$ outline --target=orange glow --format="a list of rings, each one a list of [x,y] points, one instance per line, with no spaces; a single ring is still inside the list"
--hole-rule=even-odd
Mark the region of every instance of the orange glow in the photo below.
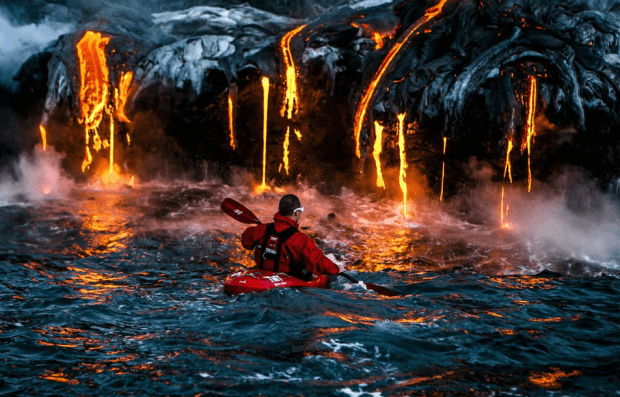
[[[289,121],[298,111],[298,104],[299,102],[297,86],[296,82],[297,72],[290,47],[292,38],[307,26],[306,25],[302,25],[284,35],[281,41],[280,46],[283,55],[283,59],[286,67],[286,89],[285,98],[280,113],[282,117],[286,116]]]
[[[111,116],[110,121],[110,130],[109,155],[109,173],[113,173],[114,171],[114,120]]]
[[[42,141],[42,145],[43,151],[46,151],[47,141],[47,135],[46,130],[43,125],[39,125],[40,132]]]
[[[80,101],[82,122],[88,131],[97,129],[103,117],[108,98],[109,73],[106,60],[106,56],[104,51],[110,39],[95,32],[87,31],[81,40],[77,43],[76,47],[79,60],[80,72],[80,88],[79,95]]]
[[[263,150],[263,154],[262,183],[260,187],[263,191],[267,189],[266,180],[266,173],[267,151],[267,122],[268,110],[269,88],[269,77],[263,76],[261,81],[263,89]]]
[[[85,125],[86,135],[86,157],[82,165],[82,172],[92,163],[92,157],[88,148],[89,142],[89,135],[92,130],[94,135],[93,140],[93,148],[98,152],[101,147],[101,142],[97,130],[103,118],[103,114],[107,105],[109,93],[109,73],[106,59],[105,50],[110,38],[88,30],[76,46],[80,69],[80,87],[79,94],[81,115],[79,122]]]
[[[447,0],[440,0],[437,5],[426,10],[424,16],[408,28],[406,32],[402,35],[401,39],[396,42],[382,62],[377,71],[363,95],[357,107],[354,123],[355,152],[357,157],[361,159],[360,137],[362,129],[366,120],[367,113],[370,103],[374,96],[376,90],[394,59],[401,49],[408,41],[419,29],[423,25],[428,22],[441,13]]]
[[[351,23],[351,26],[362,29],[364,33],[369,33],[372,39],[375,43],[375,50],[380,50],[384,45],[384,38],[390,38],[390,39],[394,37],[395,31],[387,32],[380,32],[373,29],[372,27],[365,23],[361,23],[361,26],[356,23]]]
[[[581,371],[575,370],[569,373],[560,370],[556,368],[551,368],[555,371],[548,373],[544,373],[534,374],[529,377],[530,382],[540,387],[544,388],[557,389],[561,388],[561,385],[559,381],[562,378],[577,376],[581,375]]]
[[[88,146],[87,145],[86,150],[85,157],[83,161],[81,169],[83,173],[90,164],[91,164],[93,159]]]
[[[131,82],[133,78],[133,71],[128,71],[130,72],[123,73],[120,79],[119,84],[119,88],[115,90],[115,100],[116,116],[118,120],[126,123],[130,123],[130,121],[127,117],[124,109],[127,99],[129,95],[129,90]]]
[[[532,175],[531,177],[531,163],[530,159],[531,153],[531,146],[533,138],[536,134],[535,129],[535,119],[537,96],[537,79],[531,75],[529,77],[530,86],[529,84],[529,98],[527,118],[526,129],[527,127],[527,134],[521,146],[521,153],[527,146],[528,158],[528,192],[531,192]]]
[[[301,141],[302,137],[302,135],[298,129],[294,129],[294,132],[298,140]]]
[[[502,287],[514,289],[553,289],[557,287],[552,282],[553,280],[549,278],[545,278],[528,276],[511,276],[509,277],[490,277],[490,280],[501,285]],[[523,305],[532,304],[524,300],[515,300],[515,303]]]
[[[62,372],[56,372],[56,373],[46,370],[45,374],[39,376],[39,378],[48,380],[75,385],[79,384],[79,381],[75,379],[70,379]]]
[[[382,151],[382,137],[383,127],[379,123],[375,121],[374,125],[375,129],[375,141],[373,151],[373,156],[375,160],[376,167],[377,173],[377,179],[376,183],[377,187],[386,188],[382,173],[381,166],[380,156]]]
[[[283,152],[283,161],[285,170],[287,175],[289,175],[289,161],[288,157],[289,153],[289,143],[290,131],[290,127],[287,127],[287,130],[285,136]]]
[[[507,230],[512,230],[515,228],[514,227],[511,223],[507,221],[509,207],[507,204],[504,210],[504,187],[502,187],[501,195],[500,208],[500,227]]]
[[[402,113],[397,115],[398,121],[398,129],[399,145],[400,161],[399,184],[403,193],[403,215],[405,218],[408,216],[407,209],[407,193],[406,170],[408,166],[406,159],[405,134],[404,129],[404,121],[407,113]]]
[[[445,171],[445,159],[442,163],[442,174],[441,183],[440,202],[444,201],[443,200],[444,187]],[[444,158],[446,153],[447,138],[443,136],[443,152]]]
[[[227,101],[228,103],[228,111],[229,127],[230,141],[230,145],[233,150],[236,150],[235,136],[234,125],[234,106],[233,99],[230,92],[229,92]]]
[[[513,146],[512,139],[510,139],[507,146],[506,157],[504,173],[503,177],[505,178],[506,177],[506,173],[508,173],[509,177],[510,183],[512,183],[512,175],[510,158],[510,154],[512,150]]]

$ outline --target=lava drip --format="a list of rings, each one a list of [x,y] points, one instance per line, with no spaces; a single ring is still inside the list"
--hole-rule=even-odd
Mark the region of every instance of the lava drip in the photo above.
[[[503,185],[501,190],[500,211],[500,227],[504,229],[510,230],[514,229],[514,226],[507,220],[508,216],[509,205],[504,206],[505,187],[504,189]]]
[[[535,129],[535,119],[537,96],[537,79],[531,75],[529,77],[529,94],[528,109],[526,125],[526,135],[525,135],[521,145],[521,153],[527,148],[528,158],[528,192],[531,192],[532,177],[531,172],[531,146],[533,138],[536,134]]]
[[[406,170],[408,166],[406,159],[405,133],[404,128],[404,121],[406,117],[406,113],[402,113],[397,115],[398,121],[398,141],[400,157],[400,163],[399,182],[403,195],[403,215],[406,219],[408,217],[407,206],[407,193]]]
[[[236,150],[236,144],[234,124],[234,101],[233,96],[236,91],[236,85],[234,85],[229,88],[227,99],[228,111],[228,122],[230,141],[230,147],[234,150]]]
[[[282,117],[286,116],[289,121],[293,116],[297,114],[299,101],[296,78],[297,76],[297,72],[290,47],[292,38],[307,26],[306,25],[302,25],[284,35],[280,43],[280,47],[282,52],[286,70],[286,84],[285,97],[280,112]]]
[[[447,142],[447,138],[443,136],[443,156],[444,158],[442,162],[442,172],[441,183],[440,198],[440,202],[444,201],[443,200],[444,189],[445,169],[445,158]]]
[[[269,78],[264,75],[261,80],[263,91],[263,153],[262,176],[262,183],[257,190],[259,192],[263,192],[269,189],[266,183],[266,174],[267,152],[267,122],[268,114],[269,92],[270,85]]]
[[[89,150],[90,132],[93,131],[93,148],[98,152],[102,146],[97,130],[102,120],[108,102],[109,72],[106,60],[105,50],[110,38],[88,30],[76,46],[80,69],[80,87],[79,94],[81,115],[79,121],[85,126],[86,156],[82,165],[83,173],[93,161]]]
[[[503,177],[505,178],[507,173],[511,184],[512,182],[512,171],[511,167],[510,154],[512,150],[513,146],[513,144],[512,139],[509,139],[508,142],[507,146],[506,155],[505,165]]]
[[[289,155],[290,133],[290,127],[287,127],[287,129],[283,146],[283,162],[286,174],[289,175],[289,160],[288,155]]]
[[[375,160],[377,176],[376,185],[381,188],[386,188],[382,173],[380,157],[382,150],[382,133],[384,128],[379,123],[375,121],[374,125],[375,129],[375,141],[373,149],[373,156]]]
[[[367,117],[368,109],[377,89],[388,69],[402,48],[417,31],[425,24],[441,13],[447,0],[441,0],[438,4],[426,10],[424,16],[408,28],[406,32],[402,35],[401,39],[397,41],[389,51],[387,55],[382,62],[358,104],[354,121],[355,155],[361,159],[361,145],[360,140],[361,132]]]
[[[43,151],[46,151],[47,143],[47,134],[46,130],[44,126],[40,124],[39,126],[40,134],[41,134],[42,146]]]

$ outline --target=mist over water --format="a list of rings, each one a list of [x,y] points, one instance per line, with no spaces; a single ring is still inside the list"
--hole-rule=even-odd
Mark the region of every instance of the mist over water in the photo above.
[[[60,35],[68,33],[74,29],[73,25],[69,24],[44,20],[37,24],[33,23],[20,25],[16,25],[6,14],[6,12],[0,5],[0,52],[2,56],[0,60],[0,84],[13,90],[17,84],[12,80],[20,68],[30,56],[40,52],[47,46],[55,41]]]

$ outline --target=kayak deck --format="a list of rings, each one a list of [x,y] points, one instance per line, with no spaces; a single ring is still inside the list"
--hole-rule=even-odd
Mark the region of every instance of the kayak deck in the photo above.
[[[233,295],[251,292],[261,292],[275,288],[302,287],[327,288],[328,280],[328,275],[317,275],[313,274],[311,279],[307,281],[286,274],[262,270],[247,270],[249,271],[235,273],[229,276],[224,284],[224,290],[226,294]]]

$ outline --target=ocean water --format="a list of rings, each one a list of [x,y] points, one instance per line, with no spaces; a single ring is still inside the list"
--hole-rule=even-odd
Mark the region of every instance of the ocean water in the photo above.
[[[398,203],[344,190],[338,195],[323,195],[310,188],[295,189],[306,209],[301,225],[320,248],[346,262],[353,278],[389,287],[401,293],[398,297],[384,297],[339,277],[331,277],[329,289],[287,289],[227,297],[222,286],[228,274],[253,266],[249,253],[241,247],[239,237],[244,227],[219,211],[220,200],[228,196],[243,202],[265,222],[271,219],[281,193],[253,196],[248,188],[211,183],[148,184],[110,192],[75,185],[56,198],[33,198],[23,194],[3,195],[0,212],[0,395],[130,395],[215,396],[296,395],[301,396],[498,395],[530,396],[565,395],[620,395],[620,286],[618,260],[604,242],[587,251],[587,245],[562,247],[562,231],[556,240],[525,236],[518,226],[510,231],[447,207],[418,208],[404,221]],[[607,224],[605,242],[618,240]]]

